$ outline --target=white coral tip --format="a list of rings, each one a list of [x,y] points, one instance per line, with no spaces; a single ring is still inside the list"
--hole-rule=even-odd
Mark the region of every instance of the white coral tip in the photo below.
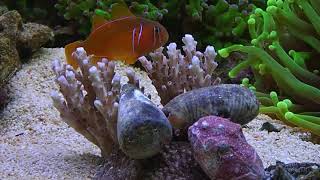
[[[66,77],[69,79],[74,79],[75,77],[75,76],[74,72],[70,71],[67,70],[66,73]]]
[[[67,79],[65,78],[66,77],[62,75],[58,77],[57,80],[58,82],[62,84],[67,85],[68,83]]]
[[[100,69],[104,69],[105,67],[105,63],[103,62],[98,62],[97,64]]]
[[[197,56],[193,56],[192,60],[192,64],[195,65],[200,65],[200,61],[198,57]]]
[[[167,47],[168,51],[172,50],[176,50],[177,44],[175,43],[170,43]]]
[[[89,69],[89,73],[92,74],[96,74],[97,72],[97,68],[94,66],[93,66]]]
[[[191,34],[185,34],[185,35],[182,39],[182,40],[185,45],[190,44],[191,45],[195,45],[196,47],[197,43],[197,40],[196,42]]]
[[[207,46],[205,52],[205,53],[207,56],[211,56],[215,57],[217,54],[213,46]]]
[[[50,94],[51,97],[55,99],[57,99],[58,96],[60,99],[59,94],[57,91],[51,91]]]
[[[81,53],[85,52],[84,48],[82,47],[78,47],[76,50],[77,53]]]

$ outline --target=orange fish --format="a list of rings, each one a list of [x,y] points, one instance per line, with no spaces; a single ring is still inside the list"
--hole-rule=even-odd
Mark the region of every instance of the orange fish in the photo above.
[[[92,31],[86,40],[73,42],[65,46],[65,54],[67,59],[67,63],[75,68],[79,67],[76,61],[72,56],[72,53],[79,47],[83,47],[89,55],[94,55],[94,64],[103,57],[104,57],[110,60],[122,60],[128,64],[132,64],[136,62],[137,58],[150,52],[164,45],[168,40],[168,32],[162,25],[157,22],[140,17],[135,16],[130,12],[125,3],[118,3],[112,6],[112,17],[111,21],[108,21],[99,16],[94,16],[93,19]]]

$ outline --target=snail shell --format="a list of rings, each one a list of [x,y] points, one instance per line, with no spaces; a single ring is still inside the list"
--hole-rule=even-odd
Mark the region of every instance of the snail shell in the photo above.
[[[150,157],[161,151],[162,145],[166,144],[170,142],[172,137],[172,127],[170,123],[164,113],[139,90],[135,86],[128,84],[122,86],[121,91],[121,95],[119,105],[118,117],[117,130],[117,134],[119,145],[121,149],[125,154],[131,158],[136,159],[142,159]]]
[[[167,116],[174,128],[179,129],[185,129],[192,125],[195,122],[202,117],[212,115],[218,116],[230,119],[231,121],[242,125],[247,123],[254,119],[258,115],[259,109],[259,105],[258,101],[256,97],[252,91],[246,88],[239,85],[233,84],[221,84],[219,85],[211,86],[197,89],[186,92],[177,96],[166,104],[163,109],[163,111]]]

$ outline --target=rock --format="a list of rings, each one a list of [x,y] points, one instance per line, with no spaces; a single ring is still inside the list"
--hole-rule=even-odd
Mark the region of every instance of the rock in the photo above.
[[[248,144],[244,136],[240,125],[232,122],[227,119],[215,116],[208,116],[200,119],[189,128],[188,133],[188,137],[192,147],[195,160],[199,163],[202,168],[211,179],[233,179],[254,180],[258,180],[264,178],[264,170],[262,162],[260,158],[252,146]]]
[[[17,50],[16,50],[14,45],[11,40],[3,36],[0,36],[0,110],[9,102],[8,91],[7,83],[8,81],[18,68],[20,68],[21,64],[19,60],[19,56]]]
[[[8,12],[8,8],[5,6],[1,6],[0,4],[0,16],[5,13]]]
[[[167,116],[174,128],[178,129],[182,129],[186,132],[188,127],[200,118],[206,116],[210,115],[214,115],[226,118],[230,118],[230,120],[236,123],[243,125],[249,122],[255,118],[258,114],[259,110],[259,103],[257,99],[252,91],[246,88],[239,85],[231,84],[221,84],[197,89],[186,92],[177,96],[164,106],[163,111]]]
[[[98,169],[94,179],[99,180],[111,180],[116,179],[123,180],[121,179],[136,180],[207,180],[209,179],[203,171],[199,165],[194,159],[192,153],[190,143],[186,142],[180,142],[174,141],[164,147],[159,154],[149,159],[139,160],[131,160],[126,156],[122,153],[117,152],[113,152],[110,157],[105,160],[103,165]]]
[[[5,106],[9,101],[9,97],[8,88],[6,87],[0,87],[0,112],[2,111]]]
[[[93,179],[96,180],[138,180],[141,173],[142,168],[140,162],[137,160],[133,160],[128,157],[120,151],[115,151],[111,153],[111,155],[106,159],[105,159],[102,166],[98,168],[97,172],[94,177]]]
[[[119,103],[118,118],[117,129],[117,133],[119,145],[122,151],[128,156],[135,159],[142,159],[150,157],[160,152],[163,145],[169,143],[172,137],[172,128],[168,120],[161,110],[157,108],[155,104],[150,101],[141,91],[137,89],[134,85],[126,84],[121,89],[121,95]]]
[[[3,13],[0,17],[0,91],[5,93],[4,86],[7,82],[12,74],[21,67],[20,57],[25,57],[25,52],[32,52],[38,49],[52,37],[52,32],[49,28],[45,26],[32,23],[23,24],[20,14],[14,10]],[[6,95],[1,95],[0,108],[6,100]],[[26,53],[29,55],[31,53]]]
[[[272,165],[265,169],[266,175],[264,179],[267,180],[274,180],[281,179],[288,180],[293,179],[295,180],[320,179],[320,164],[314,163],[290,163],[286,164],[280,161],[276,161],[276,165]]]
[[[25,23],[27,24],[23,24],[22,28],[18,35],[17,44],[17,48],[19,52],[22,57],[29,56],[38,49],[51,39],[53,38],[53,31],[47,26],[39,24],[33,23]]]
[[[19,68],[21,64],[19,60],[19,56],[14,43],[8,38],[0,35],[0,88],[4,86],[4,85],[12,74]]]
[[[5,37],[11,40],[14,45],[16,44],[17,36],[18,36],[18,32],[22,27],[22,18],[18,12],[18,11],[13,10],[15,11],[9,11],[0,16],[0,36]]]
[[[190,144],[191,143],[180,141],[175,141],[165,146],[158,156],[154,157],[145,163],[146,170],[142,176],[146,179],[151,180],[149,179],[156,180],[209,180],[208,176],[204,172],[199,165],[195,160],[192,154],[192,150]]]
[[[265,124],[264,122],[259,130],[261,131],[265,130],[269,132],[280,132],[283,127],[281,128],[279,128],[275,126],[269,122],[265,122]]]

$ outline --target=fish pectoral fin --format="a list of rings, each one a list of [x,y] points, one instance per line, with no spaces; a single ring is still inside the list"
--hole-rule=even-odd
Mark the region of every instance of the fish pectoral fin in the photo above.
[[[135,16],[129,9],[125,2],[122,0],[118,0],[117,3],[113,4],[111,8],[111,18],[112,20],[122,18],[124,17]]]
[[[137,56],[132,56],[124,58],[124,62],[127,64],[134,64],[137,60]]]

